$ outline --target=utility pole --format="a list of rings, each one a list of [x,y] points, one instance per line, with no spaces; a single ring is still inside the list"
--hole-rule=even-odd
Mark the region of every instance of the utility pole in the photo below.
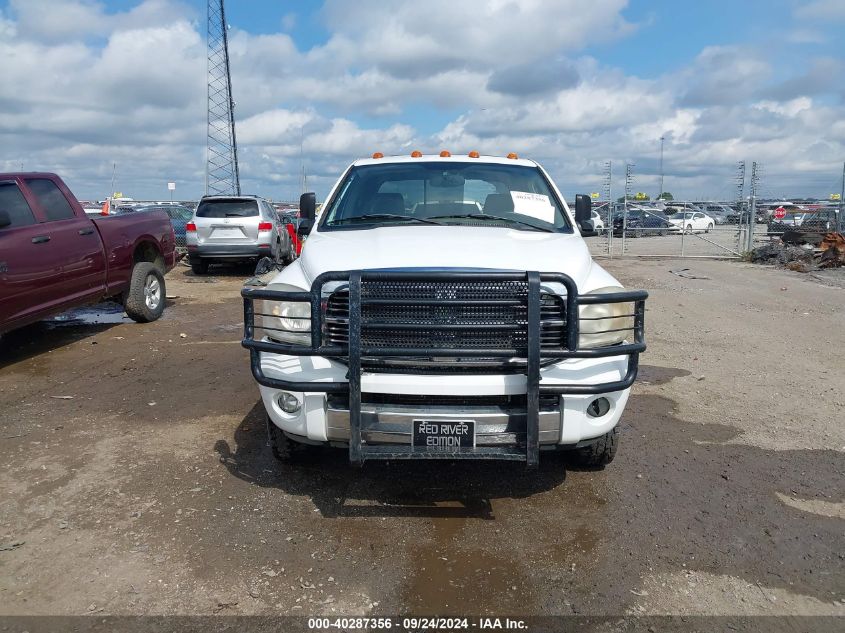
[[[304,128],[300,127],[300,194],[305,193],[307,188],[307,178],[304,164],[303,153],[303,140],[304,134],[303,129]]]
[[[113,196],[115,192],[115,184],[116,166],[116,162],[113,162],[113,170],[111,182],[111,188],[109,193],[109,197],[113,197]]]
[[[658,201],[664,192],[663,188],[664,184],[664,168],[663,164],[664,154],[664,143],[665,137],[661,135],[660,140],[660,147],[659,170],[659,188],[657,197]]]
[[[840,196],[839,212],[837,216],[836,227],[836,231],[841,233],[843,226],[843,214],[845,211],[845,163],[843,163],[843,170],[841,187]]]
[[[228,26],[225,19],[224,0],[208,0],[207,39],[208,50],[207,55],[207,153],[206,194],[241,195],[239,173],[232,92],[227,33]]]

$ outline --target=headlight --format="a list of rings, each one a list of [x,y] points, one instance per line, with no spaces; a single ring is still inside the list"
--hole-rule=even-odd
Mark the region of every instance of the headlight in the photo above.
[[[259,321],[266,337],[281,342],[309,345],[311,341],[311,310],[310,303],[298,301],[281,301],[263,300],[256,307],[256,311],[262,314]],[[270,290],[292,292],[302,292],[302,289],[286,284],[271,284],[266,288]]]
[[[633,337],[634,317],[634,304],[630,302],[580,305],[579,310],[579,348],[592,348],[609,346],[621,343],[627,339]],[[585,294],[604,294],[620,292],[623,288],[615,287],[602,287]]]

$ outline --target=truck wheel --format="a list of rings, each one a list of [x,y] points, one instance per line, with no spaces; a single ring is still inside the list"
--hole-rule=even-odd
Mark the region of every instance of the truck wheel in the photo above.
[[[197,258],[198,259],[189,259],[192,271],[196,275],[202,275],[207,274],[209,266],[208,261]]]
[[[125,294],[124,307],[126,314],[136,322],[144,323],[157,320],[163,313],[166,299],[165,280],[160,270],[152,262],[139,262],[134,267],[132,271],[129,291]]]
[[[600,437],[597,441],[590,445],[574,451],[574,463],[580,466],[595,468],[602,468],[613,461],[617,450],[620,434],[618,427],[614,427],[610,432]]]
[[[274,457],[281,462],[288,462],[298,457],[308,455],[314,448],[310,445],[298,442],[287,437],[282,430],[273,423],[271,419],[267,415],[266,420],[268,435],[268,442]]]

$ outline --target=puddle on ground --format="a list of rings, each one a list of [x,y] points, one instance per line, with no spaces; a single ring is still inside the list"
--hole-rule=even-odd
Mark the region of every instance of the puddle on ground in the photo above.
[[[110,302],[73,309],[52,318],[42,321],[43,325],[48,329],[89,325],[108,325],[133,322],[130,318],[125,315],[123,307],[119,304]]]
[[[461,547],[461,536],[467,523],[465,519],[441,518],[433,520],[431,526],[420,530],[419,544],[411,554],[413,576],[404,591],[404,603],[412,614],[429,615],[476,613],[483,616],[493,613],[521,613],[526,607],[525,595],[527,582],[518,566],[513,561],[498,557],[488,549]]]

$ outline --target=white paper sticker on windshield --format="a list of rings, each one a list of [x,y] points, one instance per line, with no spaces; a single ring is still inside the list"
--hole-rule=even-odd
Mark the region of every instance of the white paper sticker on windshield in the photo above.
[[[514,212],[523,215],[529,216],[554,225],[555,210],[550,201],[548,196],[529,192],[511,191],[514,207]]]

